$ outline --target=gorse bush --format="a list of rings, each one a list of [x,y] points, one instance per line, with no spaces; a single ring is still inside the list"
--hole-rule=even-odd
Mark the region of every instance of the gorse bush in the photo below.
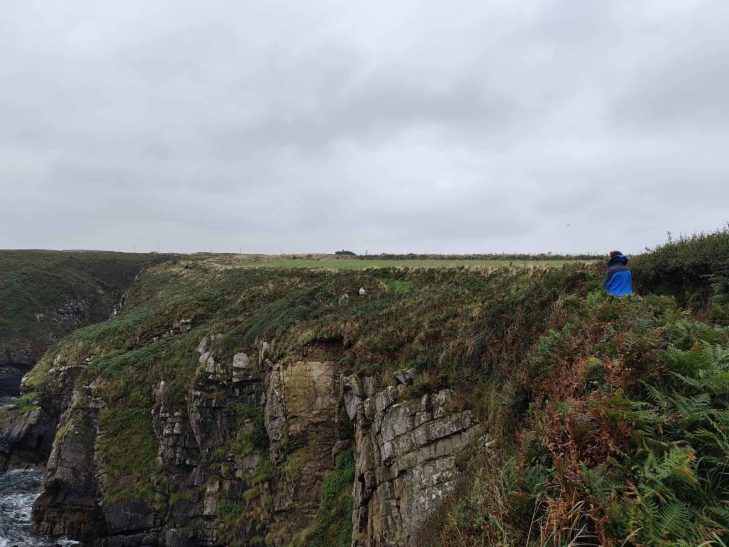
[[[719,283],[718,288],[726,294],[726,278],[729,274],[729,226],[714,233],[683,236],[675,241],[670,241],[643,255],[635,257],[631,264],[638,288],[643,292],[650,292],[674,295],[682,305],[688,305],[698,308],[708,305],[712,292],[712,284]]]

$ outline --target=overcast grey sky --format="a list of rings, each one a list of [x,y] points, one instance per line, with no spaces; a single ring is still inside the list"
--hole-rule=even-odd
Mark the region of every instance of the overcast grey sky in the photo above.
[[[729,2],[722,0],[409,1],[133,0],[102,2],[95,0],[0,0],[0,248],[84,248],[167,251],[328,252],[343,248],[364,252],[608,251],[616,247],[631,253],[664,241],[668,229],[675,234],[719,228],[729,220]]]

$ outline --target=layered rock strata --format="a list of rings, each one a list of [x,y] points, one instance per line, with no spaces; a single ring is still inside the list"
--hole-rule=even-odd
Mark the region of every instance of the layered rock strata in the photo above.
[[[344,378],[342,382],[345,405],[349,415],[355,422],[356,471],[353,492],[353,545],[360,546],[380,545],[385,546],[411,545],[421,527],[456,486],[458,475],[456,459],[479,435],[480,430],[470,410],[457,410],[453,403],[453,391],[446,389],[414,399],[402,399],[413,372],[407,371],[397,375],[399,384],[374,393],[372,381],[362,381],[356,376]]]
[[[104,405],[94,397],[94,385],[77,387],[62,416],[45,477],[44,491],[35,506],[34,517],[41,531],[54,535],[64,535],[103,545],[196,545],[261,544],[284,545],[308,526],[319,508],[324,478],[333,467],[332,451],[337,442],[337,406],[339,402],[339,366],[327,361],[270,362],[263,351],[256,362],[243,352],[221,361],[210,348],[216,337],[206,337],[198,348],[200,365],[194,381],[184,400],[179,400],[164,381],[153,389],[152,428],[158,443],[157,460],[169,486],[163,503],[157,507],[141,501],[109,501],[104,489],[105,463],[97,450],[100,443],[109,442],[100,430],[98,416]],[[52,373],[68,367],[57,362]]]

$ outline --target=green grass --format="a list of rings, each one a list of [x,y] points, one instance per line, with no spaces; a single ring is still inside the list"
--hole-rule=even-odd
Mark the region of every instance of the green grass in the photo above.
[[[389,288],[389,289],[398,294],[404,294],[410,291],[412,288],[411,284],[408,281],[399,279],[392,279],[384,278],[380,280]]]
[[[473,259],[467,258],[455,259],[439,258],[405,259],[323,258],[287,258],[279,257],[253,258],[243,255],[239,257],[232,256],[228,259],[231,265],[238,267],[287,268],[323,269],[330,270],[357,270],[387,268],[492,268],[509,267],[560,267],[567,264],[578,263],[589,263],[593,260],[565,259],[543,259],[539,260],[517,259]]]
[[[353,505],[352,492],[352,483],[354,479],[355,463],[354,455],[349,449],[338,454],[335,460],[335,469],[328,474],[324,481],[322,498],[320,507],[316,517],[309,530],[305,532],[300,540],[299,544],[311,547],[346,547],[351,544],[352,530],[352,521],[351,517]]]
[[[16,400],[13,407],[13,411],[19,414],[24,414],[32,411],[38,408],[38,400],[39,392],[27,392]]]
[[[0,251],[0,352],[9,352],[13,354],[24,354],[32,360],[37,360],[52,343],[75,328],[106,319],[140,269],[163,258],[152,255],[98,252],[14,251]],[[82,310],[72,317],[59,311],[69,304],[81,304]]]
[[[149,406],[143,407],[117,407],[102,409],[99,414],[99,429],[101,433],[97,446],[103,464],[104,472],[101,476],[105,492],[106,503],[115,503],[127,501],[143,501],[153,506],[159,506],[163,499],[154,484],[160,472],[156,460],[158,444],[149,419]]]

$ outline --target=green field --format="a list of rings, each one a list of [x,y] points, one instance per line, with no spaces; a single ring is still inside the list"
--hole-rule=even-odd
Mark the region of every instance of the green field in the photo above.
[[[227,266],[236,267],[295,268],[338,270],[355,270],[387,268],[477,268],[518,267],[560,267],[567,264],[586,264],[594,261],[569,259],[524,260],[516,259],[477,259],[461,258],[457,259],[445,258],[410,259],[368,259],[323,257],[319,258],[265,257],[237,256],[233,255],[219,261]]]

